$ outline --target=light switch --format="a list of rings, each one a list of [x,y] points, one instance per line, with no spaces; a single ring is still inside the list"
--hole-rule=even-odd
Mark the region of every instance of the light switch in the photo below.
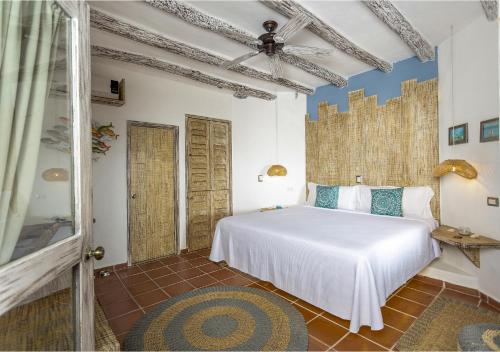
[[[497,197],[487,197],[487,205],[490,206],[499,207],[499,198]]]
[[[264,175],[258,175],[258,182],[263,182]]]
[[[356,182],[357,184],[361,184],[363,181],[363,176],[359,175],[357,175],[356,178]]]

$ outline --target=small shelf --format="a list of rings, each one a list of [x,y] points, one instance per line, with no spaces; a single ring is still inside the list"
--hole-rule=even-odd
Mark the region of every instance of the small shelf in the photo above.
[[[500,241],[481,235],[479,237],[473,238],[470,236],[464,236],[459,234],[457,229],[445,225],[443,225],[432,231],[432,237],[440,241],[456,247],[462,251],[463,253],[475,266],[480,267],[480,248],[500,248]]]
[[[106,97],[104,97],[92,94],[91,99],[92,103],[93,103],[116,106],[123,106],[125,103],[125,79],[122,79],[119,83],[119,98],[117,99]]]

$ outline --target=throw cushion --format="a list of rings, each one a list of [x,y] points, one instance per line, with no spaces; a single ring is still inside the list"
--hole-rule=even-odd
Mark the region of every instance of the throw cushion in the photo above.
[[[339,186],[326,186],[316,185],[316,195],[315,206],[325,208],[336,209],[338,204]]]
[[[392,189],[371,189],[371,194],[372,198],[371,205],[371,214],[383,215],[396,216],[403,217],[402,204],[403,192],[404,188],[394,188]]]

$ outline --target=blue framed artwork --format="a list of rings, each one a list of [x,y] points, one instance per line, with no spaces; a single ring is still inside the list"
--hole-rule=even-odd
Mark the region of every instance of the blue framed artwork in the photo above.
[[[454,145],[459,144],[468,143],[468,125],[467,123],[455,126],[449,128],[449,145]]]
[[[499,118],[493,118],[495,119],[486,120],[481,122],[480,125],[480,143],[484,142],[497,141],[499,140]]]

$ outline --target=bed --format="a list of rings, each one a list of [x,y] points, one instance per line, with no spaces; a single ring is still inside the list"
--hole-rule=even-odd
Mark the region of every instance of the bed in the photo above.
[[[385,216],[350,211],[319,208],[310,206],[296,206],[268,212],[243,214],[222,219],[217,224],[210,257],[214,261],[226,261],[230,266],[263,280],[269,281],[279,288],[332,314],[350,321],[350,332],[357,332],[362,325],[370,326],[373,331],[383,329],[383,321],[380,307],[384,306],[388,296],[409,279],[419,272],[441,253],[438,244],[429,234],[437,225],[436,221]]]

